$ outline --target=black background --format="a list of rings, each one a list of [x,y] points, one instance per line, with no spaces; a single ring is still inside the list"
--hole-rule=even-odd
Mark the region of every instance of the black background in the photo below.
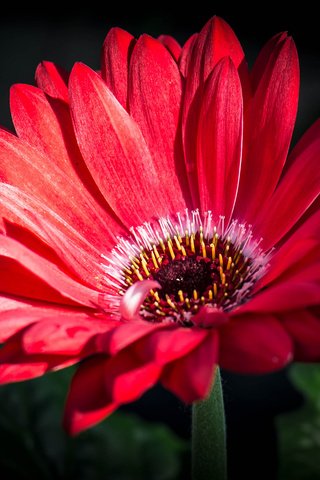
[[[9,100],[9,87],[14,83],[33,83],[35,67],[42,60],[54,61],[68,69],[77,61],[82,61],[93,68],[99,68],[100,47],[109,28],[116,25],[126,29],[137,36],[145,32],[155,36],[165,33],[173,35],[182,43],[194,32],[199,30],[212,15],[218,14],[230,23],[243,45],[251,66],[260,48],[271,36],[281,31],[288,31],[295,39],[300,57],[301,67],[301,93],[295,139],[318,117],[320,110],[320,64],[319,17],[308,2],[302,2],[296,7],[279,2],[275,3],[257,1],[253,6],[240,2],[235,5],[219,2],[206,3],[194,2],[190,5],[159,2],[143,7],[136,3],[128,5],[124,3],[99,5],[91,1],[85,7],[73,6],[54,3],[22,8],[16,6],[3,11],[0,20],[0,124],[10,128]],[[247,478],[274,479],[276,469],[276,444],[273,422],[274,415],[298,406],[302,400],[290,385],[285,372],[261,377],[241,377],[224,372],[224,383],[228,425],[230,479]],[[182,436],[189,436],[189,413],[171,396],[158,387],[141,400],[127,409],[139,412],[151,420],[162,420],[167,422]]]

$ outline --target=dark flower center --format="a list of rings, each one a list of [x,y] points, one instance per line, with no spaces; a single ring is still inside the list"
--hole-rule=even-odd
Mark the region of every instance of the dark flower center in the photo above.
[[[251,260],[244,257],[241,248],[235,248],[229,238],[221,239],[218,234],[210,238],[205,238],[202,231],[190,235],[176,236],[142,251],[140,257],[136,257],[132,263],[130,271],[126,271],[126,281],[128,286],[140,280],[150,279],[155,280],[161,285],[161,289],[151,290],[142,307],[140,314],[151,321],[162,321],[165,316],[186,325],[192,322],[192,315],[196,314],[201,306],[208,304],[227,310],[233,306],[237,299],[237,294],[241,289],[245,282],[250,280],[250,268]]]
[[[173,261],[163,265],[158,270],[153,273],[153,278],[160,283],[162,288],[159,291],[160,298],[165,299],[167,295],[172,295],[178,302],[179,298],[178,292],[181,290],[190,298],[196,290],[200,296],[204,294],[208,286],[211,282],[211,272],[212,274],[211,262],[206,262],[205,259],[194,256],[192,257],[184,257],[178,260]]]
[[[153,224],[149,223],[131,229],[132,237],[127,239],[122,237],[109,258],[105,257],[108,262],[106,270],[111,286],[116,289],[116,294],[125,295],[128,288],[137,282],[147,280],[156,281],[161,287],[150,291],[140,308],[140,315],[150,322],[174,321],[186,326],[192,326],[192,318],[205,304],[228,312],[249,299],[253,285],[265,272],[270,252],[265,254],[259,246],[261,241],[254,240],[251,227],[232,219],[226,228],[222,215],[215,225],[211,211],[205,212],[202,217],[197,209],[189,213],[187,209],[183,215],[178,213],[175,217],[163,217]]]

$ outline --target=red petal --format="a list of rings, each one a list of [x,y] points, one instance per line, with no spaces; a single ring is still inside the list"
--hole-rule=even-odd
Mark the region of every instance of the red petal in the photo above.
[[[275,61],[276,56],[278,55],[279,51],[287,37],[287,32],[277,34],[273,37],[264,45],[259,54],[253,66],[250,76],[252,87],[252,92],[255,92],[263,76],[268,68],[270,68],[270,64]]]
[[[228,24],[218,17],[213,17],[204,27],[198,36],[193,46],[189,63],[186,84],[182,117],[184,150],[186,159],[186,166],[189,177],[189,182],[194,204],[198,204],[196,165],[195,161],[196,157],[196,148],[197,126],[202,94],[202,90],[204,83],[217,63],[224,57],[229,56],[238,70],[241,77],[246,68],[244,61],[244,54],[240,44],[234,33]]]
[[[72,380],[65,408],[64,417],[64,426],[70,435],[75,435],[99,422],[112,413],[118,407],[111,403],[105,389],[105,373],[108,360],[104,356],[100,356],[88,360],[81,365]]]
[[[95,305],[99,304],[99,293],[84,286],[72,279],[54,265],[25,247],[18,242],[5,236],[0,236],[0,255],[3,257],[2,262],[3,267],[7,266],[6,277],[2,282],[0,290],[9,293],[16,293],[9,290],[11,280],[13,287],[15,278],[17,286],[21,285],[22,291],[19,295],[23,295],[23,291],[26,292],[25,296],[29,295],[31,290],[37,292],[37,287],[33,284],[29,285],[27,281],[29,277],[23,278],[22,276],[25,271],[29,270],[29,275],[33,275],[34,280],[40,280],[65,297],[83,305],[91,307]]]
[[[185,77],[186,77],[189,71],[191,57],[192,55],[192,50],[199,34],[195,33],[186,41],[182,49],[179,60],[179,66],[181,74]]]
[[[311,265],[320,261],[319,253],[320,219],[320,210],[306,220],[304,224],[291,235],[276,252],[271,259],[269,268],[266,273],[256,285],[255,289],[260,289],[272,282],[276,282],[283,281],[281,276],[291,276],[299,273]]]
[[[71,434],[75,434],[97,423],[111,413],[123,403],[134,401],[155,384],[159,377],[160,373],[160,368],[153,364],[143,364],[136,356],[134,352],[129,349],[110,359],[101,356],[89,360],[82,364],[73,379],[68,397],[65,411],[64,422],[66,428]]]
[[[295,360],[306,362],[320,362],[320,324],[319,313],[313,312],[311,308],[308,310],[293,311],[281,315],[279,318],[282,324],[292,339],[294,346],[294,352]]]
[[[274,61],[269,64],[256,90],[245,120],[246,129],[244,137],[244,154],[235,216],[254,224],[255,217],[274,191],[282,171],[286,159],[295,121],[298,102],[299,80],[299,69],[298,58],[295,46],[291,38],[288,38],[281,47],[279,52]]]
[[[132,49],[135,41],[133,36],[131,34],[120,28],[112,28],[107,35],[102,48],[101,65],[101,75],[109,88],[124,108],[127,108],[127,87],[129,62]]]
[[[29,231],[34,235],[34,241],[32,246],[29,241],[25,244],[35,252],[61,266],[61,261],[57,263],[57,257],[61,259],[65,267],[66,263],[72,271],[84,282],[96,288],[106,288],[106,278],[105,271],[101,263],[101,252],[92,245],[74,229],[43,204],[16,188],[6,184],[0,184],[0,213],[4,218],[8,219],[12,222],[16,222],[24,227],[24,234],[21,234],[23,230],[21,226],[15,227],[20,230],[20,235],[14,236],[20,243],[24,243]],[[50,256],[48,250],[45,251],[40,241],[36,242],[37,236],[52,248]]]
[[[0,178],[3,182],[16,186],[28,194],[35,197],[41,202],[60,216],[90,241],[92,245],[96,244],[97,239],[111,238],[105,221],[108,217],[102,220],[96,210],[96,204],[84,192],[79,181],[74,181],[48,158],[21,140],[4,130],[0,130]]]
[[[19,333],[13,337],[0,349],[0,384],[1,384],[26,380],[40,376],[50,370],[67,367],[77,362],[79,359],[68,356],[54,356],[48,355],[44,356],[40,355],[26,355],[22,348],[20,341],[21,333]]]
[[[27,85],[16,85],[11,88],[10,103],[12,116],[15,128],[20,138],[26,140],[29,144],[34,146],[50,161],[61,168],[68,177],[77,185],[77,189],[81,194],[89,209],[101,220],[101,224],[108,225],[109,229],[104,228],[100,236],[96,236],[96,244],[102,248],[105,243],[105,239],[111,239],[111,231],[117,234],[121,234],[121,228],[119,224],[112,216],[112,212],[106,212],[108,206],[93,180],[84,163],[75,138],[68,106],[59,100],[48,99],[40,89]]]
[[[49,315],[54,316],[54,315],[58,316],[66,312],[66,307],[56,307],[43,303],[37,302],[30,300],[6,297],[1,296],[0,299],[0,343],[5,342],[10,337],[23,328],[32,323],[36,322]]]
[[[117,354],[120,351],[146,336],[151,334],[155,331],[163,328],[165,329],[169,327],[164,323],[155,323],[139,321],[125,323],[118,321],[116,326],[111,330],[98,336],[97,337],[95,342],[96,350],[103,353],[107,353],[113,356]]]
[[[112,208],[125,225],[132,226],[141,225],[145,220],[166,215],[174,208],[175,203],[174,194],[172,199],[166,197],[167,188],[159,180],[157,165],[152,158],[141,133],[135,122],[120,105],[101,79],[97,74],[84,65],[77,64],[71,73],[70,84],[71,104],[76,133],[80,147],[90,171],[98,186]]]
[[[220,347],[219,362],[222,367],[229,370],[240,373],[247,373],[258,374],[270,372],[280,369],[292,360],[292,345],[289,336],[279,322],[272,315],[251,315],[249,316],[243,316],[232,319],[225,327],[220,330]]]
[[[269,287],[261,291],[247,302],[236,309],[232,312],[236,315],[244,313],[270,313],[294,310],[318,304],[320,299],[320,265],[315,265],[314,269],[305,270],[304,274],[299,277],[291,279]],[[319,277],[316,279],[312,277]]]
[[[255,226],[259,235],[263,236],[264,242],[264,247],[269,248],[282,238],[304,213],[320,193],[320,171],[319,166],[320,144],[320,119],[306,133],[295,148],[289,158],[290,166],[277,187],[269,202],[264,203],[264,207],[259,214]]]
[[[238,187],[240,171],[242,140],[242,97],[240,80],[231,59],[222,59],[214,69],[207,82],[205,87],[202,106],[199,119],[198,142],[198,171],[200,202],[202,211],[210,210],[226,217],[226,225],[232,213]]]
[[[202,399],[208,395],[214,376],[214,369],[218,359],[218,333],[209,330],[207,336],[200,345],[185,356],[166,366],[161,378],[161,383],[168,389],[177,395],[180,399],[189,404],[195,401]]]
[[[68,90],[67,85],[68,83],[69,73],[61,67],[51,62],[43,61],[38,66],[35,74],[37,85],[47,94],[54,98],[57,98],[68,102]]]
[[[207,334],[207,330],[194,328],[188,329],[174,326],[171,329],[156,331],[143,340],[139,344],[139,355],[146,361],[151,361],[159,365],[164,365],[186,355],[193,350],[203,341]]]
[[[158,39],[167,49],[171,54],[175,61],[178,62],[181,52],[182,49],[176,39],[169,35],[162,35],[158,37]]]
[[[110,321],[106,318],[99,319],[81,312],[71,311],[61,311],[42,313],[42,318],[38,318],[37,323],[28,327],[22,337],[22,343],[24,351],[29,354],[44,354],[67,355],[79,355],[92,337],[105,332],[110,329],[114,328],[118,322],[114,321]]]
[[[144,34],[137,42],[132,53],[129,74],[129,87],[128,98],[130,113],[140,128],[152,155],[157,177],[162,185],[166,197],[171,204],[171,212],[183,211],[187,207],[183,196],[189,196],[182,150],[177,147],[177,132],[179,121],[182,90],[181,77],[177,65],[165,47],[158,41]]]

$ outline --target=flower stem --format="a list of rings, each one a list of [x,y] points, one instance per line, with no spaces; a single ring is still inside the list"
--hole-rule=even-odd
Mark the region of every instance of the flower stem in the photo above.
[[[220,371],[217,366],[214,383],[210,394],[208,398],[193,405],[192,420],[192,480],[227,480],[227,475],[226,436],[225,419],[223,398]]]

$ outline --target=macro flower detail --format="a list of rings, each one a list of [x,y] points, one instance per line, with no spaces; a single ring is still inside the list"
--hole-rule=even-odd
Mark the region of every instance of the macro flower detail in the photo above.
[[[264,46],[251,70],[247,66],[243,50],[232,29],[221,18],[213,17],[198,34],[193,35],[182,48],[174,38],[164,35],[156,39],[143,34],[138,40],[119,28],[110,30],[103,45],[99,72],[77,62],[70,73],[50,62],[42,62],[36,70],[36,86],[13,85],[9,102],[16,134],[0,129],[0,273],[0,383],[22,381],[78,363],[65,405],[64,426],[73,435],[101,421],[123,404],[135,400],[158,382],[189,404],[205,397],[209,393],[216,365],[241,373],[268,373],[283,367],[293,360],[320,361],[320,256],[319,252],[320,124],[318,120],[289,153],[298,104],[299,66],[294,41],[285,34],[276,35]]]

